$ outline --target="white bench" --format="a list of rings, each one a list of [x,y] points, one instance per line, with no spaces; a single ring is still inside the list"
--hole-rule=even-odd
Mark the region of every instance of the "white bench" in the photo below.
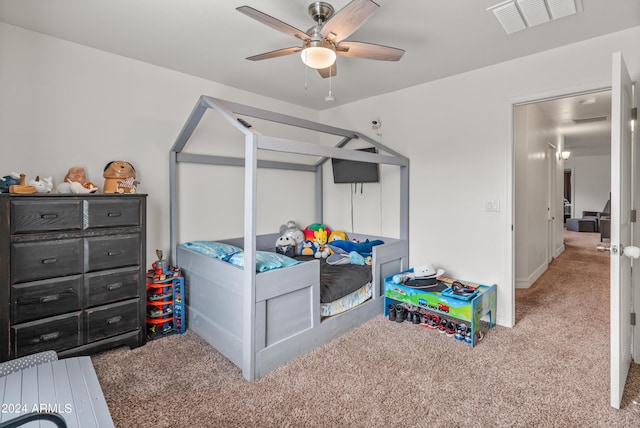
[[[86,356],[69,358],[41,363],[0,377],[0,400],[2,404],[0,411],[0,426],[22,416],[36,412],[55,413],[61,415],[68,427],[89,428],[94,427],[107,428],[114,427],[103,393],[90,358]],[[39,426],[37,421],[28,423],[24,426]]]

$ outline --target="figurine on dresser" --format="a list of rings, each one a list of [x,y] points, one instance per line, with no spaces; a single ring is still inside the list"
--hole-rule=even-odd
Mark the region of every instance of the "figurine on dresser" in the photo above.
[[[93,183],[87,180],[86,174],[84,168],[80,167],[71,167],[68,171],[64,179],[64,182],[60,183],[57,187],[59,193],[67,194],[71,193],[76,194],[93,193],[98,190],[97,186]]]
[[[103,188],[103,193],[137,193],[136,186],[140,183],[136,180],[136,172],[133,166],[129,162],[118,160],[109,162],[105,167],[103,174],[105,180]]]
[[[40,178],[40,176],[36,176],[36,178],[29,181],[28,184],[34,187],[36,193],[50,193],[53,188],[52,176]]]
[[[20,174],[19,174],[15,172],[11,172],[10,174],[2,177],[0,177],[0,193],[8,193],[10,188],[10,186],[19,184],[20,182]]]

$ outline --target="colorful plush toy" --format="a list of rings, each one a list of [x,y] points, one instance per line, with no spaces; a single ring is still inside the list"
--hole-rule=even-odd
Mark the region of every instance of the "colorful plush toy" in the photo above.
[[[329,235],[328,244],[330,244],[334,241],[347,241],[348,239],[347,235],[346,233],[342,231],[337,231],[335,230]],[[329,246],[329,255],[334,254],[334,250]]]
[[[314,232],[314,241],[317,247],[317,249],[314,255],[315,258],[326,258],[330,255],[330,251],[327,245],[328,239],[328,233],[326,229],[320,228]]]
[[[302,244],[301,250],[299,254],[304,255],[314,256],[316,252],[316,246],[314,242],[310,240],[304,240]]]
[[[325,225],[321,223],[313,223],[305,228],[304,231],[304,239],[313,241],[315,238],[315,231],[322,229],[329,235],[331,234],[331,230]]]
[[[336,240],[348,240],[347,234],[345,232],[341,231],[334,230],[334,231],[330,233],[328,241],[330,243]]]

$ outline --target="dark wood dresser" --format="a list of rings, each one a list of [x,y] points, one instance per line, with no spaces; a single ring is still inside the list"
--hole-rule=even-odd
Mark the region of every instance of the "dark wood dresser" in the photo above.
[[[60,195],[56,194],[12,195],[4,193],[0,198],[0,362],[52,348],[62,357],[89,354],[124,344],[132,348],[145,344],[146,194],[113,195],[109,194]]]

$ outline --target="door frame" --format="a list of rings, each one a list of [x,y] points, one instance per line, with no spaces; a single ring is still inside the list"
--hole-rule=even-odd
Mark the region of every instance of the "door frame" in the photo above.
[[[558,167],[558,149],[553,143],[549,142],[547,149],[547,226],[547,264],[551,263],[556,258],[555,245],[556,232],[555,227],[555,220],[557,213],[557,199],[552,197],[556,190]]]
[[[510,285],[504,290],[507,295],[505,300],[510,303],[510,309],[504,312],[504,324],[511,327],[515,325],[515,240],[515,168],[515,117],[514,112],[517,105],[530,104],[547,100],[582,95],[600,91],[611,90],[612,80],[607,81],[600,81],[578,86],[531,94],[511,98],[507,100],[507,141],[511,142],[507,146],[507,192],[506,215],[508,220],[506,223],[507,231],[511,244],[507,247],[506,256],[507,276],[510,280]]]

